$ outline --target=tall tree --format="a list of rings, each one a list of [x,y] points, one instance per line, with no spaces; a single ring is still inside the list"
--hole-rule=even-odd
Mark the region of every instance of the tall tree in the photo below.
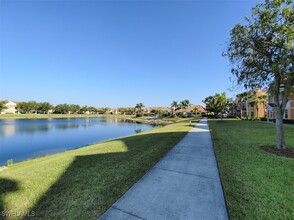
[[[97,112],[97,108],[93,107],[94,106],[90,106],[89,105],[88,110],[91,114],[96,114]]]
[[[109,113],[109,112],[111,109],[107,107],[105,107],[101,108],[98,112],[102,113],[100,114],[105,114]]]
[[[1,101],[0,104],[0,112],[8,107],[5,106],[6,102],[5,101]]]
[[[206,106],[206,111],[212,113],[214,113],[216,111],[213,104],[213,96],[209,96],[207,97],[203,100],[202,101]]]
[[[286,148],[283,127],[283,116],[287,99],[293,90],[294,78],[294,67],[293,63],[294,59],[294,13],[293,0],[267,0],[263,3],[261,3],[252,9],[252,15],[245,18],[247,24],[237,24],[232,30],[230,34],[231,38],[225,55],[228,56],[233,66],[232,73],[237,77],[238,83],[243,85],[247,88],[251,88],[267,86],[271,85],[271,89],[275,104],[276,125],[277,143],[276,147],[280,149]]]
[[[137,103],[135,107],[135,108],[137,111],[137,112],[141,114],[144,107],[145,107],[143,103]]]
[[[37,113],[38,105],[39,104],[35,101],[30,101],[28,102],[27,103],[28,109],[30,113],[34,112]]]
[[[173,117],[175,115],[175,111],[178,110],[179,106],[178,102],[176,101],[172,101],[171,105],[172,115]]]
[[[216,115],[220,114],[221,116],[221,120],[223,117],[223,113],[228,110],[229,100],[226,96],[226,94],[224,93],[219,93],[221,94],[216,93],[214,96],[210,96],[204,99],[203,101],[206,105],[206,109],[210,112],[212,112]]]
[[[53,109],[53,106],[48,102],[41,102],[40,104],[39,102],[37,108],[38,112],[45,114],[43,113],[48,113],[49,111],[49,110]]]
[[[28,102],[22,102],[18,103],[16,107],[17,107],[18,111],[22,113],[30,113],[34,111],[36,112],[38,108],[38,103],[34,101],[30,101]]]
[[[55,109],[55,113],[62,114],[66,114],[70,111],[69,109],[69,105],[67,104],[59,104],[57,105],[56,105],[54,109]]]
[[[227,98],[225,93],[220,93],[222,94],[216,94],[214,97],[213,102],[216,109],[219,114],[220,112],[221,117],[221,121],[223,117],[223,113],[225,113],[225,112],[228,108],[229,101],[228,98]]]
[[[68,106],[68,110],[69,112],[74,114],[79,112],[81,109],[81,107],[79,105],[75,104],[69,104]]]
[[[188,99],[186,99],[184,100],[179,103],[179,107],[182,109],[185,109],[191,106],[192,105]]]

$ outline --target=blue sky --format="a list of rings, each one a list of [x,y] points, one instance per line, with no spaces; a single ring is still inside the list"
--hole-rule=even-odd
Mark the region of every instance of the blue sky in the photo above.
[[[212,1],[104,1],[25,1],[1,0],[0,17],[0,99],[6,99],[22,101],[48,101],[54,104],[65,103],[76,103],[82,105],[105,106],[111,107],[126,106],[132,106],[141,101],[147,106],[169,106],[173,100],[189,99],[193,104],[202,104],[201,100],[217,92],[225,92],[231,97],[235,92],[227,91],[231,84],[230,79],[230,66],[228,60],[221,55],[229,38],[229,31],[235,24],[244,22],[244,17],[250,15],[250,9],[259,2],[250,0]]]

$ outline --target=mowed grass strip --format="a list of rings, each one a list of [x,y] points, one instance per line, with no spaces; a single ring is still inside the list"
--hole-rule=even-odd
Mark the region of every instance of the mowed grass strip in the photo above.
[[[149,131],[118,139],[112,140],[86,147],[19,163],[13,165],[7,170],[0,172],[0,212],[11,213],[26,213],[30,211],[35,215],[34,219],[95,219],[100,215],[137,181],[158,161],[174,146],[182,139],[191,128],[186,121],[153,129]],[[13,219],[17,217],[4,217],[8,219]]]
[[[293,219],[294,213],[294,159],[282,157],[265,152],[260,149],[260,145],[275,145],[276,141],[275,130],[275,125],[252,121],[226,120],[209,120],[209,124],[222,181],[229,212],[231,219]],[[294,125],[285,125],[285,136],[288,146],[294,148]]]

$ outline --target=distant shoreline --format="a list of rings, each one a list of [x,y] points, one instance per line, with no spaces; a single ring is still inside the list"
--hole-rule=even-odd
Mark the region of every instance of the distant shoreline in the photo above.
[[[193,120],[193,118],[166,118],[146,117],[148,116],[141,117],[137,117],[134,115],[118,115],[104,114],[106,115],[100,114],[1,114],[0,117],[0,122],[1,120],[10,119],[52,119],[73,118],[79,118],[100,117],[115,117],[128,120],[130,122],[145,124],[156,125],[160,125],[162,126],[172,124],[181,121]]]
[[[1,114],[0,116],[0,120],[3,119],[39,119],[58,118],[80,118],[97,117],[113,117],[128,118],[135,117],[131,115],[111,115],[93,114]]]

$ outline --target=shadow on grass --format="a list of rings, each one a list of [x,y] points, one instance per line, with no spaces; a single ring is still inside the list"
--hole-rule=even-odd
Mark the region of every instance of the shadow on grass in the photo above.
[[[5,178],[0,178],[0,219],[4,219],[6,215],[10,214],[8,213],[6,213],[5,210],[3,199],[5,195],[5,194],[16,191],[19,189],[18,184],[16,181]]]
[[[158,161],[188,133],[186,132],[165,132],[161,133],[141,134],[129,137],[109,141],[105,143],[116,145],[119,140],[125,145],[125,153],[122,149],[112,153],[85,155],[76,156],[74,160],[65,171],[61,177],[52,185],[42,197],[38,199],[33,207],[30,211],[35,213],[34,219],[96,219],[136,182]],[[17,183],[4,179],[0,179],[1,188],[0,192],[4,193],[18,190]],[[4,211],[3,201],[0,201],[1,211]],[[26,215],[25,219],[31,218]]]

